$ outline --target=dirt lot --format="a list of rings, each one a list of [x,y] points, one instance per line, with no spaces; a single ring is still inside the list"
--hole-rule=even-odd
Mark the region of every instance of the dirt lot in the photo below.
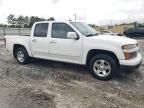
[[[0,45],[0,102],[0,108],[144,108],[144,65],[144,61],[139,69],[132,72],[125,72],[121,71],[121,75],[119,77],[107,82],[101,81],[93,78],[85,67],[77,65],[55,62],[40,60],[32,60],[30,64],[22,66],[17,63],[1,44]],[[144,41],[140,40],[141,51],[144,55]]]

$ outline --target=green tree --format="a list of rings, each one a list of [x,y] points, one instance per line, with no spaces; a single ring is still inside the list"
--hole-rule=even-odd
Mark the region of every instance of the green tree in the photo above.
[[[30,19],[28,16],[25,16],[24,19],[25,24],[24,22],[24,28],[28,28],[29,27]]]
[[[21,15],[21,17],[20,15],[17,19],[17,23],[19,27],[23,27],[25,23],[25,17]]]
[[[36,22],[42,21],[46,21],[46,20],[45,18],[41,18],[36,16],[30,16],[32,17],[24,16],[20,15],[20,16],[16,18],[13,14],[11,14],[7,17],[7,21],[10,25],[10,27],[21,27],[19,28],[23,27],[28,28],[32,27],[32,25]],[[52,21],[56,20],[52,17],[48,18],[50,19],[47,19],[48,21]]]
[[[50,21],[54,21],[56,20],[52,17],[51,17],[47,20]]]
[[[16,19],[14,15],[15,14],[10,14],[7,18],[8,22],[7,20],[8,24],[15,25],[16,23]]]
[[[38,16],[32,16],[30,19],[30,21],[29,26],[32,27],[32,26],[35,22],[44,21],[47,19],[36,17]]]
[[[5,24],[0,24],[0,27],[7,27],[7,25]]]

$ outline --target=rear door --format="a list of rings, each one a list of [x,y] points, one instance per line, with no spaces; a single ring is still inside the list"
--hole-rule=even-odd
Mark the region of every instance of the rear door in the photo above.
[[[34,29],[33,32],[32,37],[31,35],[30,41],[31,51],[34,57],[45,58],[43,57],[47,56],[48,52],[48,36],[47,38],[48,34],[48,28],[49,24],[47,23],[39,23],[37,24],[36,24]]]

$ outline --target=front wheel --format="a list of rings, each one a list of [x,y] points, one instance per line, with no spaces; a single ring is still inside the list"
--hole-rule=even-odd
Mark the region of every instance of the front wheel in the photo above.
[[[96,79],[104,80],[108,80],[112,79],[112,76],[116,74],[118,69],[118,64],[116,62],[111,56],[103,54],[99,54],[99,55],[94,56],[91,60],[89,64],[90,69],[94,77],[98,78]]]
[[[29,61],[29,56],[27,52],[24,48],[20,47],[22,48],[18,48],[16,51],[16,57],[17,61],[21,64],[27,64]]]

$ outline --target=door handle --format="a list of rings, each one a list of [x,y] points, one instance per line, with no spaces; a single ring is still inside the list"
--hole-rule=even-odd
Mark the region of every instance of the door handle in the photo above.
[[[55,42],[57,41],[54,40],[50,41],[50,43],[57,43]]]
[[[32,42],[36,42],[36,39],[32,39]]]

